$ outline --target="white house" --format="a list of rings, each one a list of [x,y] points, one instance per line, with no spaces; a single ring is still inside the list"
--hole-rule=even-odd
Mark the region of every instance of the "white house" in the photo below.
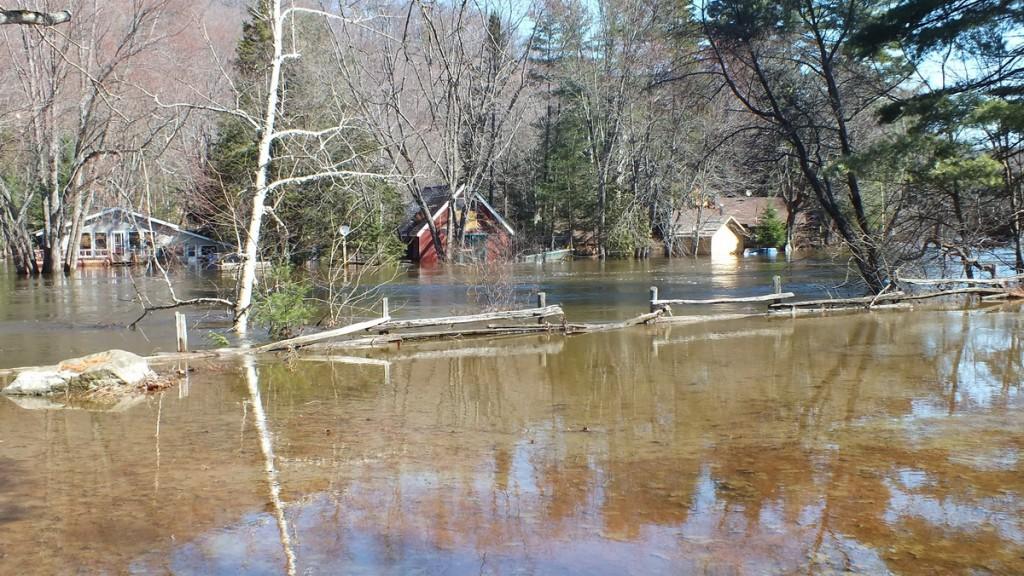
[[[83,222],[81,240],[79,246],[79,262],[84,265],[90,264],[121,265],[145,262],[155,256],[169,259],[173,258],[188,264],[195,264],[212,259],[213,255],[232,250],[230,246],[197,233],[186,230],[177,225],[122,208],[110,208],[88,215]],[[63,240],[65,251],[69,241],[67,237]],[[41,236],[42,232],[37,232],[37,236]]]

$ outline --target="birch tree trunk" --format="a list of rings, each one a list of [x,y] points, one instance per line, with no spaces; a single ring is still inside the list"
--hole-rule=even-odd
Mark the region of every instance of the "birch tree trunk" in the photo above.
[[[255,175],[255,187],[243,253],[243,266],[235,300],[235,314],[233,330],[239,335],[247,334],[258,261],[258,250],[266,199],[268,194],[269,169],[272,158],[271,152],[275,134],[275,127],[278,109],[281,69],[283,58],[283,22],[280,0],[272,0],[270,4],[273,51],[265,113],[262,124],[258,149],[258,162]]]
[[[20,207],[16,207],[13,197],[4,180],[0,177],[0,232],[12,258],[15,269],[19,275],[33,275],[38,273],[38,265],[36,261],[32,240],[25,222],[27,217],[28,209],[32,202],[32,195],[22,201]]]

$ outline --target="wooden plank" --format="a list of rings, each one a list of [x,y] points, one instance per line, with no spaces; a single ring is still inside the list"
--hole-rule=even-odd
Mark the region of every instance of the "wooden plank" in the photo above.
[[[918,285],[964,284],[987,285],[1003,285],[1012,282],[1024,280],[1024,274],[1004,277],[975,279],[961,278],[949,279],[951,278],[927,279],[903,278],[897,278],[897,282]]]
[[[916,300],[947,296],[969,294],[995,295],[1005,293],[1005,290],[998,288],[971,287],[969,288],[956,289],[922,294],[909,295],[899,298],[897,301]]]
[[[784,293],[775,293],[763,296],[731,298],[730,297],[700,300],[687,299],[657,300],[652,301],[652,306],[669,305],[673,304],[692,305],[726,304],[733,303],[768,302],[780,299],[793,298],[796,294],[789,292]]]
[[[622,321],[617,322],[579,324],[574,324],[569,327],[575,332],[596,332],[621,329],[649,322],[656,320],[662,316],[663,312],[661,309]]]
[[[398,334],[393,333],[347,340],[339,342],[321,343],[310,345],[311,349],[324,350],[371,347],[381,346],[398,342],[450,338],[454,339],[470,337],[480,337],[491,336],[498,337],[524,335],[538,333],[561,332],[562,328],[558,326],[540,326],[530,325],[524,326],[472,328],[432,331],[413,332]]]
[[[548,307],[509,311],[485,313],[470,315],[420,319],[398,320],[391,321],[378,327],[379,330],[397,330],[402,329],[474,323],[501,320],[524,319],[563,315],[561,307],[557,305],[547,306]]]
[[[180,353],[184,353],[188,352],[187,322],[185,314],[179,312],[175,312],[177,343],[177,351]]]
[[[894,293],[883,295],[879,297],[873,296],[844,298],[809,300],[805,301],[781,303],[771,305],[772,308],[785,307],[831,306],[847,306],[861,304],[870,304],[885,301],[895,300],[903,296],[904,292],[894,292]]]
[[[971,294],[994,295],[1004,293],[1004,289],[998,288],[970,287],[965,288],[909,295],[899,292],[877,296],[872,296],[838,299],[816,300],[775,304],[770,307],[775,308],[789,307],[834,306],[848,306],[862,304],[869,305],[884,302],[901,302],[913,300],[919,300],[950,296]]]
[[[726,314],[690,316],[664,316],[660,317],[655,321],[659,324],[690,324],[725,321],[741,319],[756,318],[761,318],[766,317],[765,313],[751,313],[747,314]]]
[[[350,334],[361,332],[380,326],[390,321],[390,317],[382,317],[332,330],[293,338],[267,344],[253,349],[254,352],[268,352],[300,347]]]
[[[897,302],[895,303],[877,304],[869,308],[863,305],[853,306],[845,306],[822,308],[802,308],[794,307],[781,311],[777,309],[769,312],[769,315],[778,316],[784,315],[788,318],[794,318],[802,316],[811,316],[823,314],[845,314],[862,313],[868,311],[909,310],[913,310],[913,304]]]

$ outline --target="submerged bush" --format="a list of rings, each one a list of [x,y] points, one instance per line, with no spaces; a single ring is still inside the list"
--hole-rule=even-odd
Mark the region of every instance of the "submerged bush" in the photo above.
[[[272,338],[287,338],[294,334],[298,329],[307,324],[313,319],[316,310],[311,298],[312,286],[308,280],[295,278],[291,266],[280,265],[272,268],[267,274],[266,281],[267,290],[257,295],[253,308],[252,317],[256,323],[266,328]]]

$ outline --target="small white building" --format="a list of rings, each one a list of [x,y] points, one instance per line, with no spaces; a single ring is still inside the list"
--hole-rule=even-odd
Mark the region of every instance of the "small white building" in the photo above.
[[[720,214],[716,211],[708,210],[706,215],[702,218],[683,219],[677,222],[674,228],[674,242],[686,255],[709,256],[714,259],[732,257],[743,253],[745,242],[745,229],[734,217]]]
[[[202,235],[183,229],[177,225],[122,208],[109,208],[87,216],[83,223],[79,248],[79,264],[127,265],[146,262],[155,256],[164,259],[174,259],[191,265],[213,260],[216,255],[232,250],[230,246]],[[69,239],[65,238],[65,251]]]

